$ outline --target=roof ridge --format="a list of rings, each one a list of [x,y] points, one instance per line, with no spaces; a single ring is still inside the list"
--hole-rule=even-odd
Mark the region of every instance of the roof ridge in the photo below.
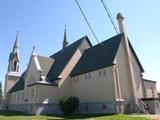
[[[121,35],[123,35],[123,33],[119,33],[121,34],[116,35],[105,40],[99,43],[94,45],[91,47],[87,49],[86,50],[86,51],[92,49],[93,49],[98,46],[101,45],[103,46],[103,43],[109,42],[114,40],[113,39]]]
[[[81,41],[85,38],[89,39],[88,38],[88,36],[86,35],[82,37],[76,41],[74,41],[74,42],[70,44],[66,47],[63,49],[62,49],[51,55],[48,57],[51,57],[61,52],[62,51],[63,51],[68,48]]]

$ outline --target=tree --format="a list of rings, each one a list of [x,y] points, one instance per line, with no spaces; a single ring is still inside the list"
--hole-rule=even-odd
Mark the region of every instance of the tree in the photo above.
[[[77,97],[64,97],[62,98],[61,98],[59,102],[60,106],[61,111],[62,109],[63,114],[68,115],[69,115],[75,112],[79,105],[79,101]]]

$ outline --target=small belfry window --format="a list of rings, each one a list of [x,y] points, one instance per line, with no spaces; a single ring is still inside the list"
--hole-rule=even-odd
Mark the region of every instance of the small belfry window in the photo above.
[[[17,62],[15,60],[14,62],[14,71],[16,71],[17,66]]]

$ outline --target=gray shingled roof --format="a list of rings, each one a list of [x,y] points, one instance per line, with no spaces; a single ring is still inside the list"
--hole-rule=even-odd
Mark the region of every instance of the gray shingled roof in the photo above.
[[[99,69],[109,66],[113,65],[113,62],[115,57],[121,41],[123,36],[123,34],[119,34],[105,41],[100,44],[98,44],[86,50],[77,64],[71,73],[71,76],[74,76],[79,75],[93,71]],[[131,52],[132,51],[135,58],[140,67],[141,71],[143,71],[143,69],[133,48],[130,43]]]
[[[37,57],[41,68],[42,70],[42,74],[40,75],[46,76],[50,70],[55,61],[55,60],[49,57],[40,56],[38,55]]]
[[[77,49],[81,44],[83,40],[87,40],[90,45],[92,46],[87,36],[85,36],[83,37],[77,41],[68,46],[67,47],[52,55],[50,57],[54,59],[55,61],[50,70],[47,76],[47,78],[51,81],[53,81],[59,79],[59,76],[60,74],[68,63],[71,58]]]
[[[26,72],[26,70],[21,76],[20,78],[10,90],[9,92],[11,93],[16,92],[22,90],[24,90],[25,81],[24,76]]]

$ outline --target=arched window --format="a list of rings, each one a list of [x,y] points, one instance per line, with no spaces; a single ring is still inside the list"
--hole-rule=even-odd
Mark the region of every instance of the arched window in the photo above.
[[[17,66],[17,62],[15,60],[14,62],[14,71],[16,71]]]

